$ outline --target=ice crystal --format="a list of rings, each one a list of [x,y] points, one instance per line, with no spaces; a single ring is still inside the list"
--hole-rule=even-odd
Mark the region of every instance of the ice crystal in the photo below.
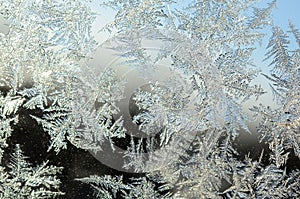
[[[110,31],[110,38],[100,45],[113,51],[122,64],[114,68],[99,65],[96,70],[87,64],[91,54],[97,46],[92,34],[91,28],[96,15],[92,12],[87,1],[71,0],[0,0],[1,13],[9,23],[9,32],[0,34],[0,192],[0,198],[47,198],[62,195],[58,188],[60,183],[56,176],[62,168],[47,165],[48,161],[36,166],[29,163],[17,143],[9,164],[2,160],[9,145],[9,137],[15,133],[15,126],[18,122],[20,110],[39,110],[30,115],[49,137],[48,152],[54,151],[58,154],[70,144],[93,153],[108,153],[102,146],[108,143],[114,151],[118,146],[114,143],[122,138],[129,142],[124,153],[124,168],[139,173],[142,177],[127,179],[122,176],[92,175],[75,180],[91,185],[97,198],[289,198],[299,198],[299,171],[294,168],[286,168],[291,157],[300,158],[299,117],[299,49],[289,49],[289,36],[279,27],[275,27],[267,49],[266,60],[271,60],[272,75],[263,75],[270,81],[278,106],[255,105],[250,111],[263,118],[257,128],[261,141],[266,143],[270,152],[256,159],[242,153],[236,145],[242,131],[251,132],[248,127],[249,117],[242,107],[252,97],[257,98],[266,92],[252,81],[260,71],[252,67],[251,57],[255,45],[264,35],[260,30],[271,23],[270,14],[277,1],[271,1],[266,8],[255,8],[256,0],[221,0],[215,1],[193,0],[182,3],[171,0],[105,0],[100,5],[115,10],[116,14],[111,22],[100,31]],[[131,97],[137,109],[132,116],[132,124],[137,125],[144,137],[136,139],[135,133],[125,128],[118,101],[123,98],[126,83],[116,70],[123,65],[133,67],[139,71],[147,84],[134,92]],[[162,62],[171,74],[163,81],[152,78]],[[290,31],[299,45],[299,30],[290,22]],[[155,52],[148,49],[147,42],[155,43]]]
[[[270,65],[274,66],[271,76],[266,76],[271,82],[271,86],[278,103],[278,108],[264,107],[265,106],[254,107],[254,111],[263,116],[263,121],[258,128],[261,133],[263,140],[269,142],[270,149],[273,151],[272,158],[277,167],[285,165],[291,151],[288,149],[291,149],[296,156],[300,157],[299,154],[300,151],[299,146],[299,91],[298,87],[299,73],[299,45],[295,53],[288,49],[289,38],[279,27],[273,27],[273,33],[268,46],[269,50],[266,59],[273,58]],[[290,24],[292,32],[296,33],[298,31]],[[298,34],[294,34],[295,37]]]
[[[3,198],[52,198],[57,196],[65,194],[58,190],[60,181],[55,175],[60,172],[62,168],[53,166],[48,166],[48,161],[36,167],[32,167],[30,163],[26,161],[27,157],[24,156],[19,145],[17,145],[13,154],[12,154],[10,163],[7,169],[1,166],[0,167],[1,174],[0,185],[0,197]]]

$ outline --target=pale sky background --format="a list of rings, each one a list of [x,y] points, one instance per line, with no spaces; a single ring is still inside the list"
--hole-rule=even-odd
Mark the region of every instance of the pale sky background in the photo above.
[[[273,10],[272,17],[274,21],[274,25],[281,27],[284,31],[289,30],[288,26],[289,22],[290,19],[295,26],[295,27],[300,30],[300,0],[278,0],[277,5],[277,7]],[[268,43],[268,41],[272,34],[271,29],[267,29],[266,31],[268,35],[265,37],[262,43],[262,46],[257,45],[257,50],[253,57],[255,62],[257,66],[261,67],[264,72],[268,71],[270,67],[267,67],[268,63],[263,63],[262,61],[264,58],[264,54],[266,53],[266,49],[265,49]],[[292,39],[293,43],[291,43],[291,47],[295,48],[295,42],[293,36]],[[265,5],[266,0],[261,0],[262,4]]]
[[[288,30],[288,23],[290,19],[296,28],[300,29],[300,0],[277,0],[277,7],[273,10],[272,17],[274,21],[274,25],[279,26],[285,31]],[[264,58],[264,54],[267,52],[265,48],[271,35],[271,29],[267,29],[263,31],[265,31],[268,35],[264,38],[261,46],[257,45],[257,49],[253,57],[254,63],[259,67],[265,72],[269,71],[270,67],[267,68],[268,62],[261,62]],[[112,20],[113,14],[111,10],[105,9],[100,9],[99,4],[99,0],[93,0],[92,4],[95,11],[99,13],[95,23],[94,30],[95,32],[106,23]],[[107,36],[108,35],[98,34],[97,39],[99,42],[104,41]],[[269,2],[272,0],[261,0],[259,5],[265,6],[267,2]],[[295,42],[290,45],[295,48]],[[292,37],[292,41],[294,41],[293,39]]]
[[[290,29],[288,27],[289,21],[290,19],[295,26],[300,32],[300,0],[277,0],[277,7],[273,11],[272,16],[274,25],[281,27],[285,32]],[[266,47],[268,45],[268,41],[272,34],[271,29],[267,28],[268,29],[264,30],[267,34],[263,41],[261,46],[257,45],[257,50],[254,52],[253,57],[254,64],[258,67],[261,68],[262,72],[266,74],[270,71],[272,67],[268,66],[271,60],[262,61],[265,57],[265,53],[267,52]],[[257,78],[257,82],[262,85],[262,86],[268,93],[260,97],[259,101],[253,101],[253,103],[257,104],[261,103],[270,105],[274,105],[272,93],[270,89],[269,84],[265,77],[260,76]],[[290,46],[295,49],[296,43],[293,37],[291,37],[291,42]],[[265,5],[266,0],[262,0],[260,4]],[[248,106],[253,106],[250,102]]]
[[[288,31],[288,22],[289,18],[292,21],[296,28],[300,29],[300,0],[278,0],[277,4],[277,8],[274,9],[273,13],[274,25],[280,26],[283,30]],[[103,2],[98,0],[93,0],[92,5],[93,9],[99,14],[95,22],[93,29],[96,35],[96,39],[100,42],[105,40],[107,37],[107,35],[96,33],[103,25],[111,20],[113,16],[112,10],[104,9],[100,10],[99,2]],[[264,39],[261,46],[257,45],[257,49],[254,54],[253,57],[254,64],[262,69],[262,72],[267,73],[272,68],[268,67],[270,60],[263,62],[264,56],[266,52],[267,52],[265,48],[271,35],[271,29],[266,29],[267,35]],[[0,32],[7,32],[7,22],[0,15]],[[261,83],[266,90],[269,90],[268,82],[264,78],[260,77],[256,79]],[[263,103],[269,103],[272,98],[271,92],[268,94],[264,95],[261,99]],[[95,54],[96,57],[102,57],[99,59],[104,59],[108,60],[112,59],[107,53],[107,57],[102,50],[100,54]],[[266,5],[267,0],[261,0],[260,5]],[[295,41],[290,45],[295,47]]]
[[[274,21],[274,25],[279,26],[285,31],[289,30],[288,29],[288,24],[290,19],[295,26],[300,30],[300,0],[277,0],[277,7],[273,10],[272,17]],[[253,61],[255,65],[261,69],[263,73],[268,73],[272,67],[268,67],[270,60],[263,62],[264,56],[267,51],[266,48],[268,41],[272,34],[271,31],[271,27],[264,30],[267,34],[263,41],[261,45],[257,44],[257,49],[253,55]],[[111,20],[113,13],[109,10],[105,9],[97,10],[99,7],[97,2],[100,2],[97,0],[93,0],[93,8],[99,13],[99,17],[97,19],[95,23],[94,29],[95,31],[105,23]],[[254,103],[272,104],[271,102],[273,98],[269,88],[269,82],[263,77],[261,76],[256,79],[257,83],[261,84],[268,93],[262,96],[259,101],[251,101]],[[98,34],[97,39],[100,42],[107,38],[108,35]],[[261,0],[259,5],[265,7],[267,2],[269,2],[272,0]],[[292,47],[296,47],[295,42],[292,37],[291,39],[292,43],[291,44]],[[109,59],[109,55],[104,58]],[[249,102],[249,106],[253,105]],[[100,52],[104,53],[103,51]]]
[[[277,8],[274,9],[273,14],[274,24],[280,26],[284,30],[288,30],[288,22],[289,18],[292,21],[296,28],[300,29],[300,0],[278,0],[277,4]],[[104,9],[100,9],[99,2],[103,2],[100,0],[93,0],[92,5],[93,9],[99,14],[95,22],[95,26],[93,27],[93,31],[96,32],[107,22],[111,21],[113,14],[110,10]],[[262,46],[257,46],[257,50],[253,57],[255,64],[263,69],[264,73],[270,69],[266,67],[268,63],[262,63],[263,58],[266,51],[265,48],[271,35],[270,29],[266,30],[269,35],[265,37],[263,41]],[[7,23],[0,14],[0,32],[7,32]],[[101,42],[105,40],[106,36],[102,34],[97,34],[97,40]],[[260,5],[266,5],[266,2],[269,2],[269,0],[261,0]],[[295,43],[292,43],[291,46],[295,46]]]

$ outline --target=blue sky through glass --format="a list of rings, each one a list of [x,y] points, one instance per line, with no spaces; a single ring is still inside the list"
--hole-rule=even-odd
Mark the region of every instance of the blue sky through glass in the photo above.
[[[300,0],[277,0],[277,7],[273,10],[272,17],[274,21],[274,25],[279,26],[285,31],[288,31],[288,24],[290,19],[297,29],[300,29]],[[96,38],[100,43],[108,38],[108,34],[100,33],[96,33],[103,25],[112,20],[114,14],[112,10],[106,9],[101,9],[99,5],[100,0],[93,0],[91,4],[92,8],[97,14],[97,18],[93,28]],[[256,66],[262,69],[262,73],[268,73],[271,69],[271,67],[267,67],[271,60],[263,61],[265,53],[267,52],[266,48],[268,41],[272,34],[270,27],[262,31],[267,33],[261,45],[257,44],[257,49],[253,55],[253,61]],[[1,15],[0,17],[0,32],[7,32],[8,30],[7,23]],[[265,89],[269,90],[268,83],[264,77],[261,76],[257,78],[257,82],[263,85]],[[257,5],[265,7],[267,3],[272,0],[263,0]],[[291,45],[290,45],[292,49],[296,47],[296,43],[293,37],[291,37]],[[270,92],[264,98],[268,101],[270,100],[271,96]],[[109,56],[104,56],[108,60],[112,58]],[[178,0],[178,2],[185,2],[182,0]],[[101,56],[101,60],[103,61],[103,56]]]
[[[297,29],[300,29],[300,0],[278,0],[276,8],[272,11],[272,18],[275,26],[279,26],[286,32],[289,30],[288,25],[290,19]],[[268,41],[272,34],[271,27],[269,27],[262,31],[266,33],[261,45],[257,44],[256,49],[253,55],[253,62],[255,66],[261,69],[263,73],[268,74],[271,69],[272,68],[268,66],[271,60],[262,61],[265,58],[266,48]],[[100,9],[98,0],[93,0],[93,7],[99,15],[95,24],[94,30],[98,32],[99,27],[103,27],[104,24],[112,20],[114,14],[112,10],[106,9]],[[272,100],[272,93],[269,86],[269,83],[266,78],[260,75],[256,80],[255,83],[261,84],[268,93],[260,97],[259,101],[254,101],[247,105],[251,106],[258,103],[270,104]],[[108,34],[99,33],[95,35],[99,42],[104,41],[108,36]],[[257,5],[265,8],[267,4],[273,0],[261,0]],[[296,44],[293,37],[291,37],[291,45],[292,49],[296,47]],[[185,2],[181,0],[178,0],[178,3]],[[105,57],[109,60],[109,55]]]
[[[282,28],[285,32],[289,30],[288,24],[290,19],[297,29],[300,29],[300,0],[278,0],[276,8],[273,10],[272,15],[273,21],[275,26],[278,26]],[[262,44],[261,46],[257,45],[257,49],[253,57],[256,66],[261,68],[263,72],[267,73],[271,68],[267,66],[270,62],[268,60],[264,62],[262,61],[264,58],[265,53],[267,52],[266,47],[268,43],[268,41],[272,34],[271,29],[272,28],[267,28],[266,33],[267,34],[263,40]],[[296,44],[293,37],[291,37],[291,45],[290,43],[291,48],[295,48]],[[266,5],[264,3],[269,1],[264,0],[264,1],[260,2],[264,5]]]
[[[272,17],[274,21],[274,25],[279,26],[285,31],[289,30],[288,29],[288,24],[290,19],[296,28],[300,29],[300,0],[277,0],[277,7],[273,10]],[[253,56],[254,64],[258,67],[262,69],[265,73],[269,71],[271,67],[267,67],[269,61],[262,62],[263,59],[266,52],[266,48],[269,39],[272,33],[270,27],[265,30],[266,34],[265,38],[264,38],[261,46],[257,44],[257,49]],[[99,29],[99,27],[103,27],[104,24],[112,20],[114,14],[112,10],[106,9],[100,9],[98,0],[93,0],[92,6],[99,15],[97,18],[94,29],[96,33]],[[95,34],[99,37],[96,39],[100,42],[104,41],[108,36],[108,34]],[[266,4],[272,0],[263,0],[257,5],[264,7],[266,7]],[[296,45],[293,38],[291,38],[292,43],[290,44],[293,49]],[[181,0],[177,2],[182,2]]]
[[[275,8],[272,13],[272,18],[275,26],[279,26],[281,28],[286,32],[289,30],[289,19],[294,24],[296,28],[300,30],[300,0],[278,0]],[[272,35],[271,27],[267,27],[264,31],[266,35],[263,40],[261,46],[257,44],[257,48],[254,52],[253,57],[253,61],[256,66],[262,70],[262,73],[268,74],[272,68],[271,66],[268,66],[271,60],[262,61],[265,57],[267,50],[266,48],[269,40]],[[257,78],[255,83],[261,84],[263,88],[268,92],[259,98],[259,101],[249,103],[249,107],[255,104],[260,103],[272,105],[275,105],[275,102],[271,99],[273,99],[272,91],[270,90],[269,81],[261,75]],[[291,40],[290,46],[293,50],[296,46],[296,42],[291,34],[290,40]],[[261,1],[261,5],[265,7],[267,0]]]

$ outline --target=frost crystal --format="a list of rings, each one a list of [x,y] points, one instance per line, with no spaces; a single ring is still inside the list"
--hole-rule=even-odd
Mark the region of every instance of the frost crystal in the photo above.
[[[88,177],[76,177],[76,181],[91,185],[97,198],[189,198],[299,198],[299,167],[289,165],[292,157],[299,162],[300,154],[299,127],[300,123],[299,78],[299,49],[289,49],[290,37],[279,27],[273,27],[273,34],[267,47],[266,60],[271,60],[272,72],[264,75],[271,83],[277,106],[256,105],[251,108],[252,113],[262,118],[257,128],[261,141],[267,145],[265,152],[258,158],[247,150],[248,156],[238,146],[242,132],[251,133],[249,122],[251,117],[243,108],[250,98],[257,98],[265,92],[260,85],[256,85],[253,81],[260,71],[252,67],[251,57],[255,44],[264,38],[261,29],[271,24],[270,14],[277,1],[272,1],[264,8],[255,7],[256,0],[220,0],[216,1],[196,0],[181,2],[170,0],[103,0],[99,6],[115,10],[116,14],[111,22],[105,25],[101,31],[108,31],[111,37],[99,47],[110,49],[122,63],[114,68],[98,65],[96,70],[89,65],[90,57],[98,45],[93,37],[92,25],[97,15],[91,11],[89,1],[71,0],[0,0],[1,15],[9,22],[9,32],[0,35],[0,198],[48,198],[63,195],[59,189],[60,181],[56,176],[63,168],[47,165],[48,160],[36,167],[29,163],[21,150],[22,143],[18,144],[9,140],[17,132],[16,125],[20,124],[21,110],[31,111],[30,116],[49,137],[48,153],[55,151],[57,155],[73,145],[80,150],[88,150],[94,154],[110,155],[104,146],[108,145],[119,154],[119,142],[127,143],[124,150],[124,168],[139,174],[131,178],[120,175],[113,176],[107,175],[99,176],[95,174]],[[126,89],[126,80],[119,74],[123,66],[138,70],[146,83],[131,95],[136,111],[131,115],[132,125],[137,125],[142,137],[136,137],[135,132],[126,128],[128,120],[123,119],[118,102],[123,99]],[[162,64],[171,73],[162,81],[152,76]],[[290,32],[299,46],[299,30],[290,22]],[[6,158],[6,151],[16,146],[9,162]],[[147,47],[148,43],[155,44],[154,48]]]
[[[60,182],[60,180],[56,178],[56,174],[60,172],[62,168],[53,166],[47,166],[47,161],[40,165],[36,167],[32,167],[26,160],[27,157],[23,155],[19,145],[17,145],[13,154],[12,154],[10,163],[8,166],[8,172],[5,171],[4,167],[0,166],[1,175],[0,184],[0,198],[18,198],[22,199],[29,198],[52,198],[56,196],[63,195],[63,193],[58,190]]]

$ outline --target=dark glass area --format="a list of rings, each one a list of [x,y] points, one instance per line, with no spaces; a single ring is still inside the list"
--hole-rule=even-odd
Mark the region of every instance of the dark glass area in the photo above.
[[[5,151],[2,162],[3,165],[7,165],[11,158],[11,154],[14,149],[16,144],[19,144],[24,153],[24,155],[28,157],[28,161],[34,166],[42,164],[45,160],[49,160],[49,165],[63,167],[62,173],[57,176],[61,181],[60,191],[65,192],[64,196],[58,197],[64,199],[94,199],[95,197],[94,192],[89,185],[73,180],[76,178],[80,178],[87,177],[91,175],[110,175],[117,176],[122,175],[125,183],[130,182],[130,178],[145,176],[143,173],[138,174],[122,172],[111,168],[103,164],[92,156],[89,151],[78,148],[67,142],[67,149],[62,150],[57,154],[54,150],[47,151],[50,141],[50,137],[42,128],[30,115],[42,117],[42,111],[37,109],[31,110],[20,108],[16,114],[19,115],[19,122],[16,124],[12,124],[14,131],[8,139],[9,146]],[[241,160],[243,160],[248,153],[251,159],[258,160],[263,149],[265,151],[262,160],[263,165],[268,165],[270,151],[267,143],[260,143],[258,139],[253,139],[253,135],[241,131],[240,134],[236,139],[233,146],[240,154],[234,158]],[[300,169],[300,160],[294,155],[293,151],[290,151],[289,159],[286,166],[287,172],[290,172],[297,169]],[[114,143],[125,150],[129,146],[130,140],[130,136],[127,134],[125,138],[117,139],[113,139]],[[229,185],[225,180],[221,189],[225,190]],[[136,108],[133,110],[130,108],[132,115],[140,113]],[[146,145],[146,138],[143,142],[144,151],[147,152],[147,150],[144,146]],[[134,137],[135,144],[140,138]],[[159,142],[159,132],[155,136]],[[116,198],[121,198],[120,193]],[[2,91],[6,91],[3,87]],[[220,138],[220,145],[222,141]],[[250,142],[247,140],[253,140]]]

